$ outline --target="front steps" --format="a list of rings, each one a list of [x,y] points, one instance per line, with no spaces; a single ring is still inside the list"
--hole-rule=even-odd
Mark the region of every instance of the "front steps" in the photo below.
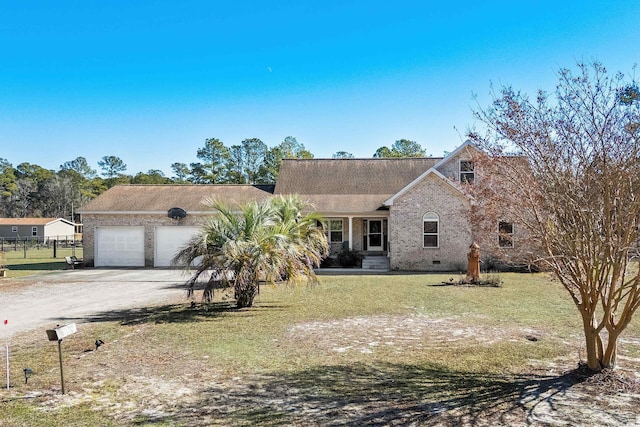
[[[390,259],[386,256],[366,256],[362,261],[362,270],[390,270]]]

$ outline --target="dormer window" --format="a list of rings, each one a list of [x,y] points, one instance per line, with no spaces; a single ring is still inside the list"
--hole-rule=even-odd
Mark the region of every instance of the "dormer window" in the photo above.
[[[461,160],[459,164],[459,179],[461,183],[473,184],[474,180],[474,162],[470,160]]]

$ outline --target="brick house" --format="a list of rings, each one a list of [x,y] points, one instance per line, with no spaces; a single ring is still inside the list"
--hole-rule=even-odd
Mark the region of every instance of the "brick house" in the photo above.
[[[445,158],[297,159],[284,159],[275,186],[255,185],[133,185],[113,187],[80,209],[84,224],[85,260],[94,261],[95,266],[168,266],[173,255],[198,229],[209,213],[201,202],[208,197],[221,199],[232,205],[279,195],[297,194],[325,218],[327,235],[331,245],[331,253],[335,254],[345,249],[353,249],[364,254],[363,268],[389,268],[395,270],[434,271],[460,271],[466,268],[466,255],[472,240],[472,232],[467,213],[471,206],[469,198],[462,190],[461,181],[472,182],[475,177],[473,158],[478,151],[470,142],[466,142]],[[167,211],[172,208],[179,208],[187,214],[184,218],[168,218]],[[513,245],[513,238],[505,242]]]

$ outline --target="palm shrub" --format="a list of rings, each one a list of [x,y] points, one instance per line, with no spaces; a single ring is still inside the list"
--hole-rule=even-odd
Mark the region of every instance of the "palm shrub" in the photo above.
[[[317,226],[321,218],[316,213],[302,212],[310,206],[293,196],[285,197],[281,196],[258,202],[252,202],[240,207],[239,212],[232,210],[222,202],[215,200],[207,201],[215,213],[209,217],[199,232],[174,258],[174,264],[190,270],[195,262],[195,270],[187,282],[191,296],[197,279],[205,272],[211,273],[203,294],[203,301],[212,302],[214,288],[221,284],[228,284],[234,287],[237,307],[251,307],[259,289],[260,282],[273,283],[282,280],[298,282],[303,280],[312,281],[316,279],[314,269],[328,253],[328,244],[323,230]]]

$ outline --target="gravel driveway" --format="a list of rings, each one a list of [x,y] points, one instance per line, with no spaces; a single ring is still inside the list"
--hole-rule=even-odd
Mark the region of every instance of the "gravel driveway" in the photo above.
[[[90,314],[172,300],[185,296],[186,288],[184,284],[188,277],[184,272],[165,269],[83,269],[58,272],[41,276],[15,280],[24,283],[24,287],[18,288],[12,286],[10,290],[4,290],[0,281],[0,336],[37,328],[49,329],[59,324],[69,323],[68,318],[82,318]],[[9,321],[7,325],[2,324],[5,319]]]

